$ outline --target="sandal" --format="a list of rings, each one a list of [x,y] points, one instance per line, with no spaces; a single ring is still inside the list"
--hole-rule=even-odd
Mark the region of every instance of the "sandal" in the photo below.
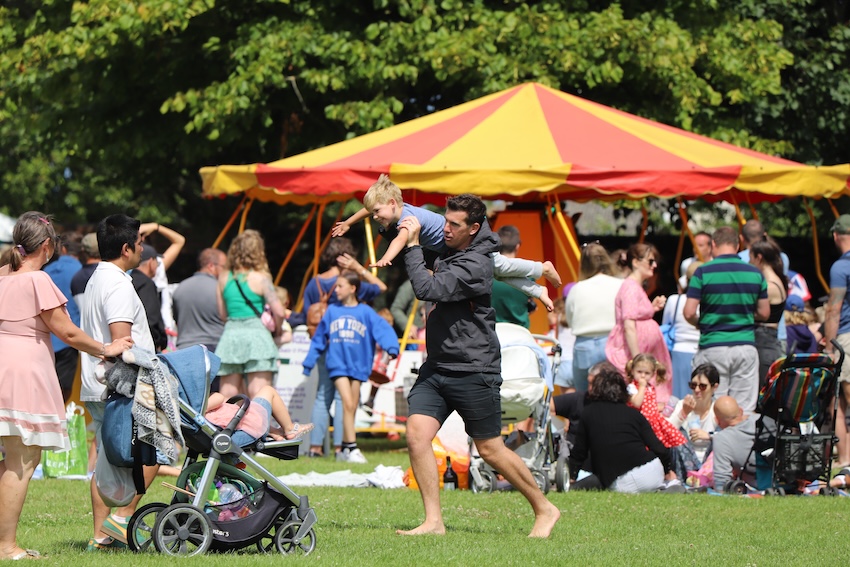
[[[284,436],[286,440],[294,440],[302,437],[308,433],[313,430],[314,426],[312,423],[302,424],[295,422],[291,430],[285,433]]]
[[[10,560],[39,559],[43,558],[41,554],[37,551],[33,550],[25,550],[9,558]]]

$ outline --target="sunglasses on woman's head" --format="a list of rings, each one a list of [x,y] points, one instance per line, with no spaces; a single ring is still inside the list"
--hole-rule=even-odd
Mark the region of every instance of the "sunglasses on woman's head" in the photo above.
[[[709,386],[708,384],[702,383],[693,382],[689,382],[688,387],[693,390],[696,390],[698,387],[700,391],[706,391]]]

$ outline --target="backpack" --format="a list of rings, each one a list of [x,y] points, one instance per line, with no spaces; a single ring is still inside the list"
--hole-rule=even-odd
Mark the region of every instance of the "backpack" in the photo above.
[[[330,293],[324,293],[317,277],[315,280],[319,293],[319,300],[309,306],[306,316],[306,323],[310,337],[314,336],[317,328],[327,310]]]

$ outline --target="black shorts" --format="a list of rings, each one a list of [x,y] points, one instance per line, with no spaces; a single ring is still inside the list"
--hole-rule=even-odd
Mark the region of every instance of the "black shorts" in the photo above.
[[[502,414],[501,410],[500,389],[502,379],[499,374],[488,374],[480,373],[451,376],[434,373],[429,375],[421,374],[413,386],[408,396],[409,415],[418,414],[434,417],[441,425],[453,411],[457,411],[465,423],[466,432],[472,439],[490,439],[500,436],[502,427],[501,420]]]
[[[79,360],[79,351],[68,346],[67,348],[55,353],[55,369],[57,374],[60,387],[63,392],[70,392],[73,388],[74,381],[77,371]]]

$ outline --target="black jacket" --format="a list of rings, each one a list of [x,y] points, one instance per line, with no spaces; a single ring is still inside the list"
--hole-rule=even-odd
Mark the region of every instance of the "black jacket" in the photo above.
[[[495,330],[495,312],[491,305],[491,291],[494,271],[492,253],[498,251],[500,243],[486,221],[465,250],[450,250],[435,262],[433,275],[429,274],[425,266],[423,253],[420,247],[408,248],[405,255],[406,266],[416,297],[422,301],[434,302],[435,306],[428,316],[426,324],[426,337],[427,359],[421,372],[426,373],[435,371],[448,374],[481,373],[501,374],[500,346]]]

